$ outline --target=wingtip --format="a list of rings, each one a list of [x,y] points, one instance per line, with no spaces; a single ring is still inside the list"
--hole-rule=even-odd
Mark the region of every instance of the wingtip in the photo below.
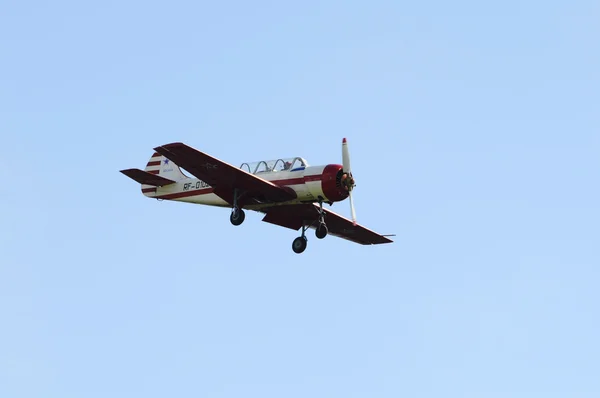
[[[344,143],[342,144],[347,143],[347,141],[345,137],[344,136],[342,143]]]

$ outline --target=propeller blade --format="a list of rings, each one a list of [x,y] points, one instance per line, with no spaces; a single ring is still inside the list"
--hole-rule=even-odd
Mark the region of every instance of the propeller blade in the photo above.
[[[343,138],[342,147],[342,158],[343,172],[346,173],[350,173],[351,175],[351,168],[349,152],[346,138]]]
[[[349,194],[349,199],[351,211],[351,215],[353,223],[356,227],[357,222],[356,221],[356,215],[354,206],[353,202],[352,191],[350,191]]]

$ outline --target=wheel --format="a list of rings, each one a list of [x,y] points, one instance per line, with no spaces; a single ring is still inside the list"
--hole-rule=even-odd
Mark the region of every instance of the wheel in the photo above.
[[[325,223],[320,223],[318,227],[316,229],[315,234],[318,239],[322,239],[326,237],[328,232],[328,231],[327,227]]]
[[[292,246],[293,251],[298,254],[302,253],[306,248],[307,246],[307,240],[305,237],[301,236],[294,239]]]
[[[243,210],[241,209],[236,209],[231,213],[230,218],[230,220],[233,225],[237,226],[243,223],[243,222],[245,218],[245,214]]]

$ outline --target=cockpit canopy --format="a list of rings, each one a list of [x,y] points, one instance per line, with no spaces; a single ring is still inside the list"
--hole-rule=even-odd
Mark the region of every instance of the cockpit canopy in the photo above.
[[[243,163],[239,168],[252,174],[255,174],[269,172],[292,171],[302,170],[310,165],[301,157],[296,157],[294,158],[286,158],[274,160],[252,162],[250,163]]]

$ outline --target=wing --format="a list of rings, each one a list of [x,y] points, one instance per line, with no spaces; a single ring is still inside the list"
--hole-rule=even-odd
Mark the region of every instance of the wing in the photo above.
[[[323,209],[325,213],[325,219],[330,235],[337,236],[358,243],[366,245],[375,244],[392,243],[393,241],[386,237],[358,224],[354,225],[352,221],[327,209]],[[260,211],[266,213],[263,221],[296,230],[300,229],[304,223],[309,224],[315,223],[318,216],[318,207],[314,204],[304,204],[300,205],[286,205],[269,207]]]
[[[233,203],[233,193],[235,189],[239,190],[241,195],[239,199],[241,205],[249,203],[260,203],[281,202],[297,198],[293,190],[279,186],[197,150],[182,143],[172,143],[155,148],[156,151],[214,188],[214,193],[229,203]]]
[[[132,179],[142,184],[150,185],[159,187],[175,183],[175,181],[138,169],[131,169],[121,170],[120,172]]]

